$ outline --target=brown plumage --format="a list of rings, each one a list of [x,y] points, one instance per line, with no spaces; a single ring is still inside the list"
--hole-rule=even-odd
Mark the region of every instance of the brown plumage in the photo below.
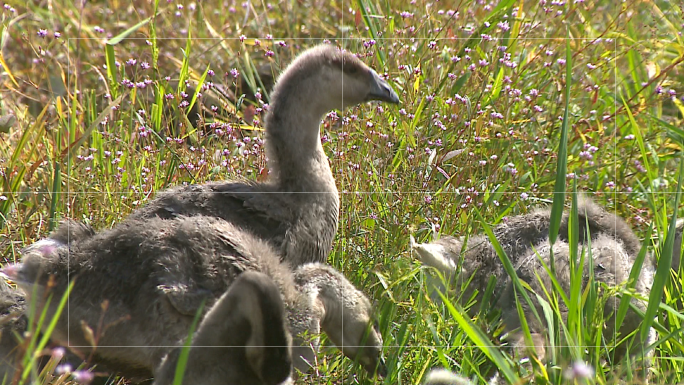
[[[203,301],[207,304],[206,310],[226,291],[239,275],[246,271],[262,272],[271,278],[279,288],[287,313],[290,330],[295,338],[295,366],[305,372],[314,355],[309,343],[301,338],[302,333],[317,334],[325,331],[335,344],[361,347],[353,350],[345,348],[344,353],[359,360],[369,371],[384,370],[381,356],[382,338],[372,326],[371,307],[366,297],[331,267],[319,264],[305,264],[293,273],[288,265],[281,262],[269,244],[225,221],[213,217],[195,216],[164,220],[159,218],[126,221],[115,228],[92,235],[77,222],[67,221],[56,230],[55,237],[60,238],[71,226],[84,236],[73,238],[66,244],[51,237],[35,243],[23,252],[23,264],[5,269],[5,274],[13,278],[30,296],[35,282],[39,301],[44,299],[49,282],[55,283],[50,292],[59,297],[66,291],[70,277],[75,283],[69,301],[68,314],[62,314],[51,337],[58,342],[91,353],[89,337],[83,332],[82,323],[88,325],[98,337],[94,360],[130,378],[149,378],[153,369],[167,352],[187,336],[191,322]],[[344,318],[344,330],[327,320]],[[52,318],[58,302],[50,301],[48,316]],[[370,338],[364,339],[368,331]]]
[[[342,51],[330,45],[320,45],[304,52],[291,63],[276,82],[268,112],[265,119],[269,177],[268,182],[225,181],[175,188],[160,192],[156,198],[130,215],[131,219],[159,217],[166,219],[178,216],[206,215],[221,218],[272,243],[281,257],[295,267],[307,262],[325,262],[332,246],[333,239],[337,230],[339,199],[335,181],[320,141],[319,125],[324,114],[333,109],[341,109],[371,100],[378,100],[393,103],[399,103],[397,95],[380,76],[351,53]]]
[[[272,280],[265,274],[254,272],[246,272],[238,277],[225,294],[220,297],[202,321],[192,339],[182,383],[189,384],[218,385],[278,385],[288,381],[292,371],[292,359],[290,350],[291,338],[288,332],[286,314],[279,290]],[[155,385],[171,385],[174,379],[182,347],[173,349],[163,360],[162,364],[155,371]]]

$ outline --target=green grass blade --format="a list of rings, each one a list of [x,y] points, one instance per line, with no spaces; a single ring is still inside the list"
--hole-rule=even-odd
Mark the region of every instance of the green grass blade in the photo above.
[[[677,210],[681,201],[682,189],[682,183],[684,175],[684,158],[680,157],[680,164],[677,190],[675,196],[675,209],[671,217],[665,242],[659,258],[653,283],[649,297],[648,305],[640,331],[643,341],[648,333],[660,304],[665,286],[670,276],[670,271],[676,233]]]
[[[174,376],[173,385],[181,385],[183,382],[184,375],[189,355],[191,348],[193,336],[202,315],[205,304],[204,300],[198,310],[194,318],[189,331],[188,336],[184,344],[180,354],[178,360]]]
[[[565,91],[564,95],[565,99],[565,103],[558,154],[554,192],[549,231],[549,240],[553,245],[556,241],[562,217],[565,197],[567,168],[568,147],[569,108],[572,78],[572,52],[570,46],[569,28],[566,34],[566,62]],[[555,271],[554,263],[552,257],[551,262],[551,269]]]

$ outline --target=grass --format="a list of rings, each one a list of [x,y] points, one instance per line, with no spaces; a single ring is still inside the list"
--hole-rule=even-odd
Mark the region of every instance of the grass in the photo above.
[[[598,371],[590,383],[612,383],[615,368],[606,364],[613,342],[600,340],[601,315],[594,313],[597,286],[568,293],[574,314],[564,326],[556,314],[560,292],[537,293],[549,303],[541,317],[555,319],[554,341],[563,346],[565,337],[593,346],[587,350],[555,348],[553,364],[520,366],[497,341],[502,330],[495,314],[466,315],[467,301],[446,296],[444,308],[429,299],[427,279],[433,273],[419,267],[408,251],[409,234],[424,242],[437,233],[465,235],[483,231],[504,218],[553,202],[556,216],[562,202],[569,206],[575,187],[622,216],[646,239],[645,245],[665,244],[654,252],[660,263],[647,315],[655,315],[659,335],[655,350],[654,383],[684,383],[684,347],[681,342],[682,272],[671,272],[672,219],[677,213],[682,174],[684,53],[682,10],[667,1],[438,1],[363,0],[333,3],[317,1],[271,2],[110,2],[108,11],[98,2],[47,1],[21,2],[10,0],[0,14],[0,122],[17,120],[12,126],[0,125],[0,246],[6,262],[16,262],[20,248],[46,235],[60,217],[87,221],[97,228],[109,228],[161,190],[171,185],[243,176],[258,179],[265,175],[260,104],[241,97],[222,101],[215,115],[210,83],[241,96],[245,91],[234,75],[242,74],[252,86],[262,84],[256,68],[267,62],[281,69],[302,49],[326,39],[362,55],[365,62],[388,76],[403,100],[401,107],[366,105],[325,119],[321,133],[342,195],[340,229],[329,261],[376,301],[390,372],[386,384],[414,384],[432,367],[444,366],[484,382],[497,368],[507,379],[532,379],[541,384],[572,383],[561,374],[577,360],[589,363]],[[375,383],[363,370],[338,354],[322,353],[319,364],[322,376],[303,379],[305,383]],[[205,111],[196,123],[184,113],[196,105]],[[186,78],[198,86],[185,90]]]

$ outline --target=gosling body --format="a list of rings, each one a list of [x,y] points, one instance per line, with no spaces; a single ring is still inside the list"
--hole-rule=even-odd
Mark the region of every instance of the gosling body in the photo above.
[[[335,108],[341,109],[371,100],[399,103],[398,96],[378,74],[350,53],[341,51],[331,45],[321,45],[306,51],[291,63],[276,82],[268,112],[265,118],[266,150],[268,157],[269,178],[265,183],[242,181],[224,181],[176,188],[158,193],[156,198],[130,215],[132,219],[159,217],[166,219],[179,216],[206,215],[221,218],[272,243],[281,257],[295,267],[307,262],[325,262],[332,246],[339,218],[339,197],[334,178],[320,140],[319,125],[324,114]]]
[[[526,344],[522,337],[512,282],[488,237],[484,234],[477,234],[468,239],[445,236],[432,243],[412,245],[418,257],[424,264],[435,267],[448,277],[457,289],[464,286],[461,296],[466,300],[475,297],[478,303],[469,310],[474,314],[478,311],[490,277],[496,277],[495,291],[490,303],[483,305],[502,309],[506,330],[512,332],[513,345],[519,352],[524,353]],[[591,250],[592,264],[585,263],[582,279],[583,286],[587,284],[589,276],[589,267],[593,268],[595,281],[614,286],[625,284],[641,246],[639,240],[622,218],[608,212],[588,199],[583,197],[578,208],[578,220],[580,253],[585,247],[585,256]],[[553,283],[539,259],[550,265],[550,251],[552,247],[549,241],[550,211],[545,209],[514,217],[493,228],[493,232],[513,265],[519,278],[529,284],[534,291],[542,295]],[[558,240],[553,246],[556,279],[565,292],[570,292],[570,255],[568,213],[562,217]],[[542,360],[545,355],[543,331],[547,329],[543,323],[539,323],[526,301],[520,298],[526,319],[530,324],[535,352]],[[652,286],[654,271],[653,261],[649,259],[644,264],[634,287],[636,293],[647,298]],[[619,299],[612,297],[607,300],[604,310],[606,315],[613,314],[608,318],[605,336],[612,337],[615,314],[619,305]],[[637,328],[642,319],[630,308],[620,330],[624,337]],[[537,298],[532,294],[532,301],[538,314],[543,318],[543,313]],[[654,335],[652,330],[647,339],[637,343],[642,351]],[[642,300],[631,299],[637,309],[645,310],[646,305]],[[616,349],[616,357],[621,358],[625,353],[625,346]],[[561,302],[561,315],[565,318],[567,314],[567,305]],[[586,239],[587,225],[592,240]]]
[[[281,261],[268,243],[218,218],[195,216],[166,220],[158,218],[126,221],[117,227],[64,244],[51,237],[40,241],[23,252],[23,264],[4,270],[29,294],[37,290],[37,299],[45,299],[49,281],[54,284],[51,293],[60,297],[67,289],[70,279],[75,279],[69,306],[59,319],[52,337],[60,343],[95,355],[95,361],[127,377],[137,379],[149,378],[163,356],[186,337],[192,321],[204,302],[206,310],[228,289],[238,276],[248,271],[260,272],[270,277],[279,288],[287,314],[289,330],[295,337],[295,365],[299,370],[307,371],[315,353],[301,335],[325,332],[336,345],[360,346],[358,351],[342,350],[346,354],[355,354],[367,369],[384,367],[381,356],[382,338],[376,329],[372,328],[371,307],[366,297],[331,267],[318,264],[305,264],[294,273],[289,266]],[[82,324],[88,325],[96,337],[97,349],[93,350]],[[345,318],[345,330],[340,330],[324,320]],[[51,301],[47,311],[50,318],[55,312],[57,301]],[[338,292],[328,291],[324,284],[341,288]],[[344,301],[355,297],[357,306],[351,306]],[[329,276],[325,283],[312,277]],[[81,226],[71,220],[63,226]],[[57,236],[67,231],[60,227],[56,232]],[[370,330],[371,339],[362,340]]]

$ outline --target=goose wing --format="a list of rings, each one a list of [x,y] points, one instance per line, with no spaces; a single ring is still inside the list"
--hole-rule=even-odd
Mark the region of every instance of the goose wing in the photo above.
[[[133,220],[155,218],[170,219],[186,216],[202,215],[219,218],[231,223],[237,227],[251,232],[260,238],[270,240],[276,243],[281,243],[287,230],[292,222],[293,213],[286,197],[263,185],[239,181],[241,182],[223,182],[179,187],[159,192],[157,197],[141,208],[133,212],[128,218]]]

